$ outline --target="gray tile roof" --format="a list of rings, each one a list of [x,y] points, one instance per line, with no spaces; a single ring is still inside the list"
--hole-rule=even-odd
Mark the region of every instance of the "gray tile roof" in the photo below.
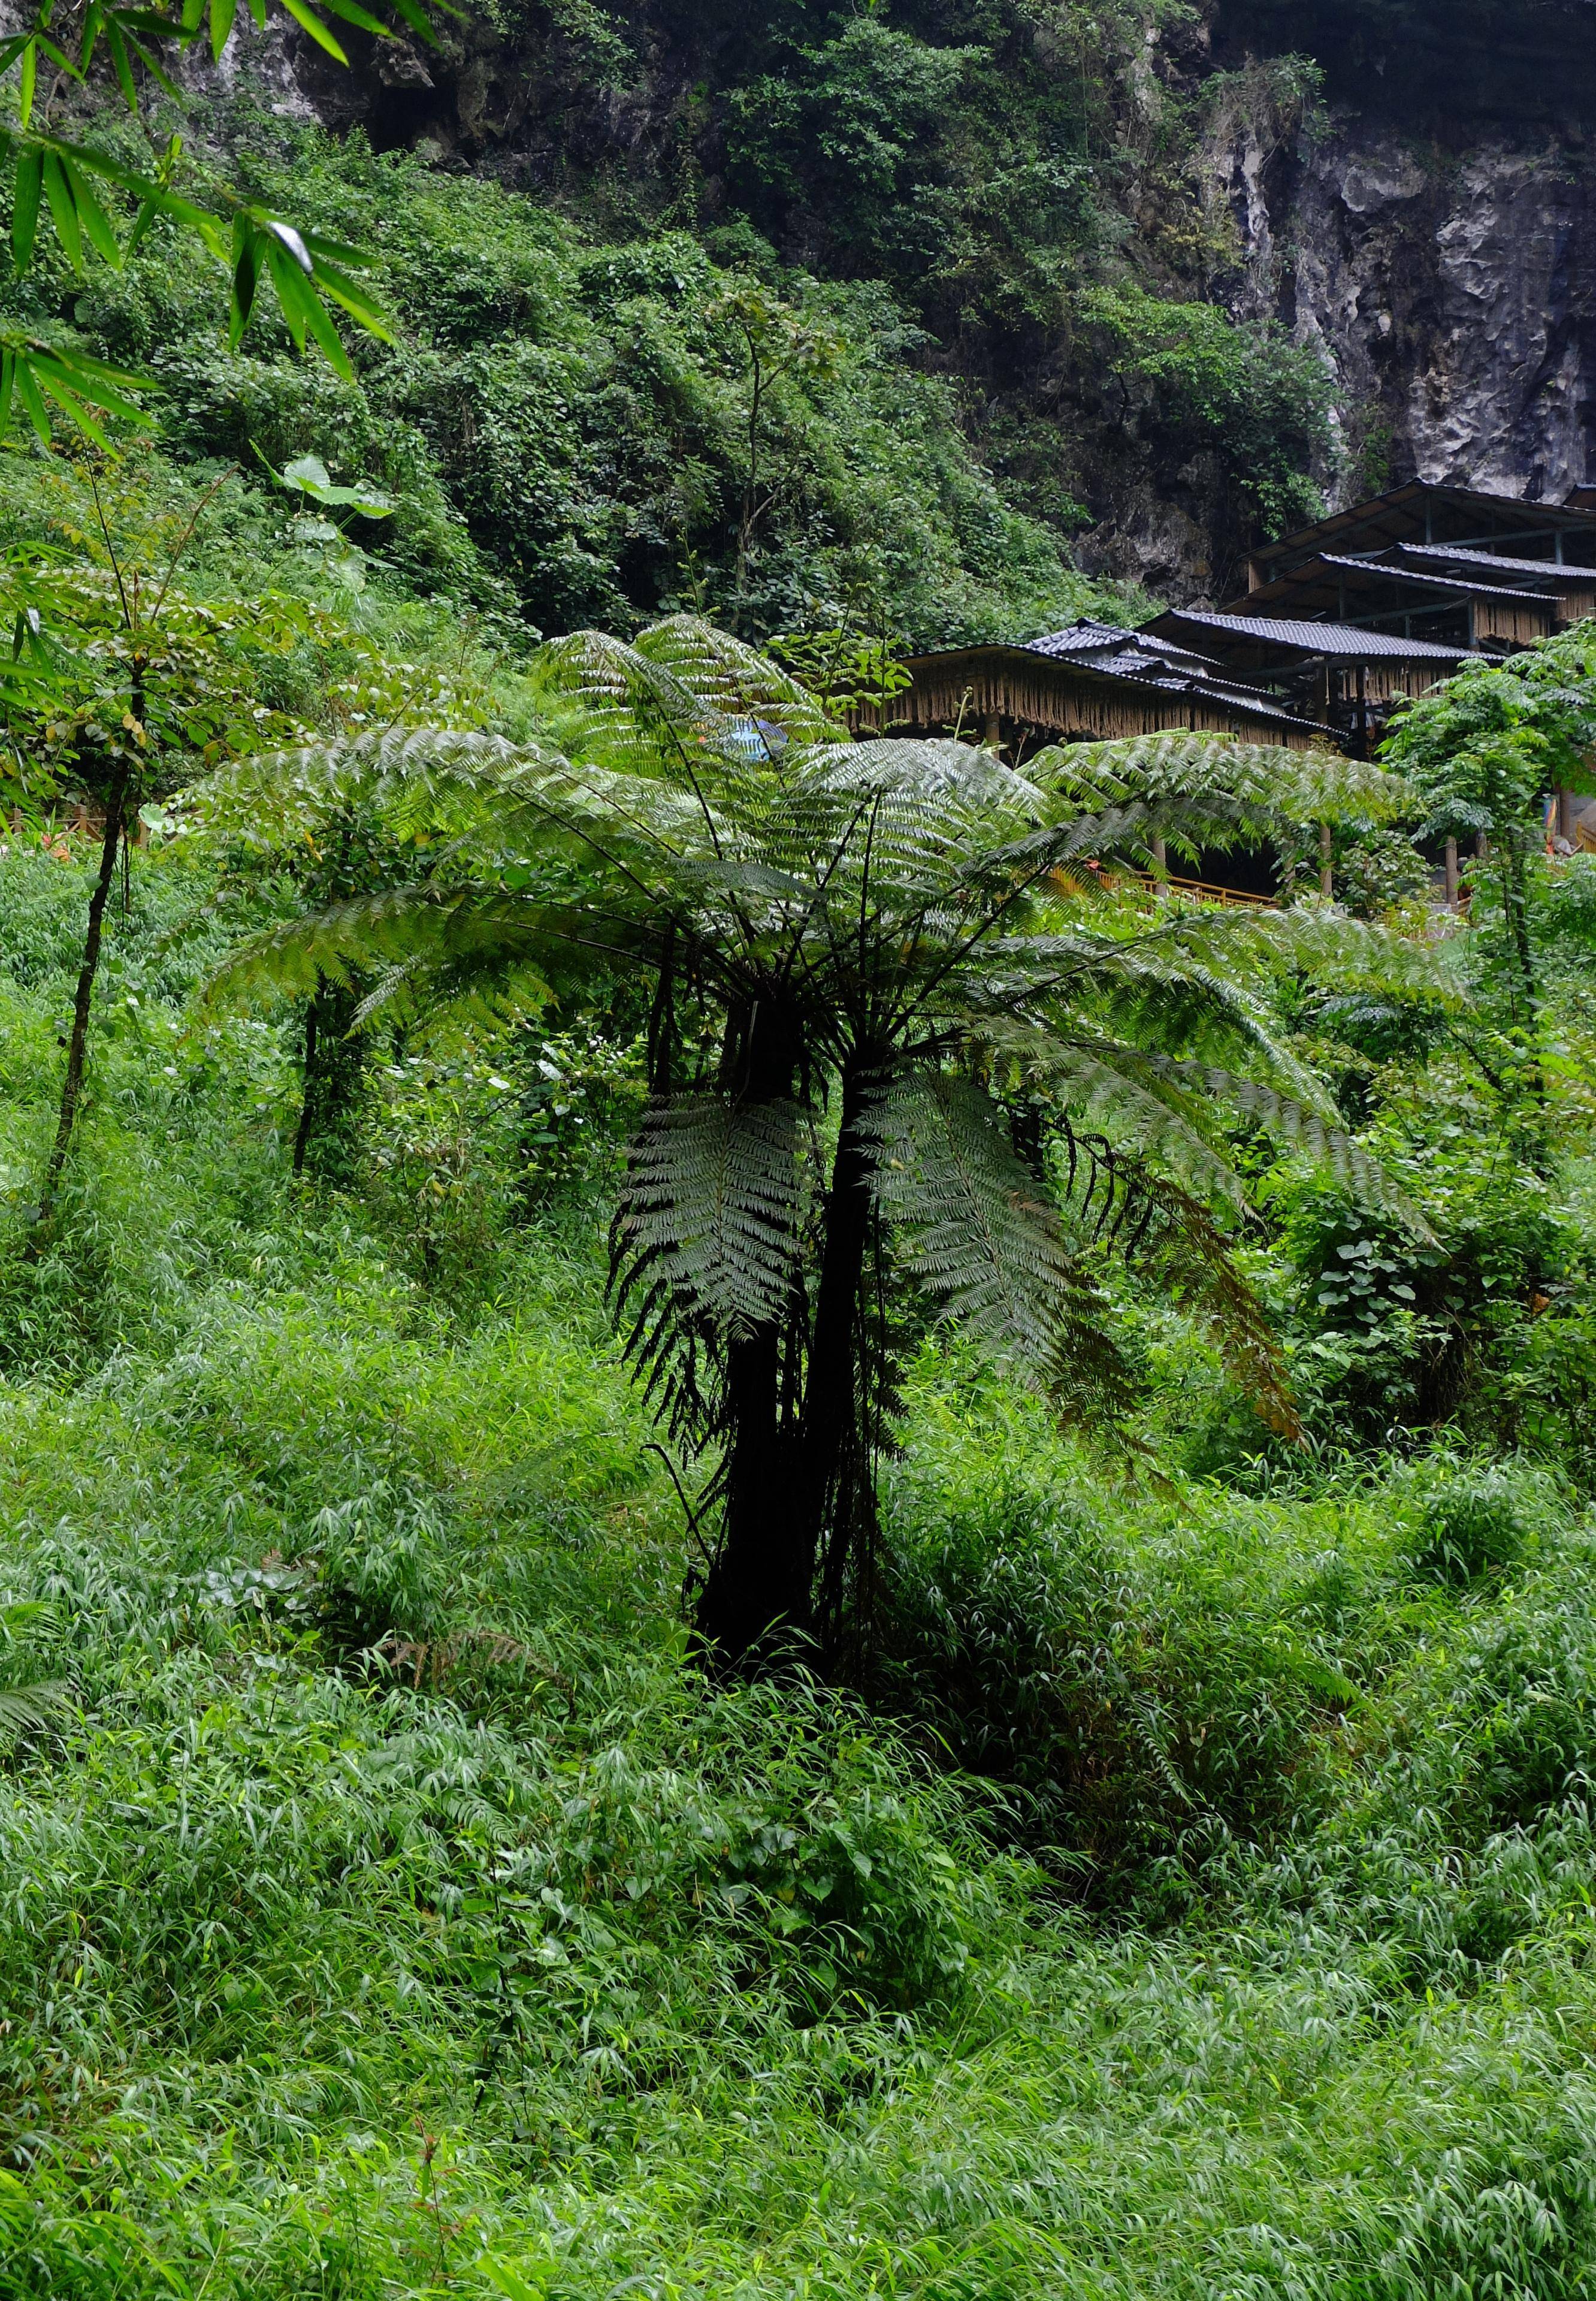
[[[1176,608],[1166,611],[1166,620],[1175,620],[1227,634],[1326,655],[1367,659],[1374,657],[1425,658],[1458,662],[1471,650],[1339,624],[1303,619],[1277,618]]]
[[[1509,556],[1483,550],[1434,544],[1402,543],[1393,548],[1403,556],[1415,556],[1435,563],[1460,565],[1481,569],[1500,568],[1509,572],[1533,573],[1546,579],[1590,585],[1596,582],[1596,567],[1552,561]]]
[[[1415,584],[1434,589],[1442,589],[1467,594],[1545,600],[1549,604],[1555,604],[1552,594],[1539,594],[1519,587],[1486,585],[1464,577],[1456,579],[1393,565],[1383,559],[1326,554],[1319,554],[1319,565],[1382,575],[1400,584]],[[1283,583],[1290,583],[1291,577],[1278,579]],[[1307,571],[1294,570],[1296,575]]]

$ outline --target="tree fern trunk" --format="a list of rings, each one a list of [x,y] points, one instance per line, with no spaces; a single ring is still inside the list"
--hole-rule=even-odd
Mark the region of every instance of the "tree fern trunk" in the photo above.
[[[721,1541],[697,1607],[696,1627],[719,1667],[736,1669],[808,1630],[810,1569],[803,1555],[793,1504],[791,1446],[781,1416],[781,1335],[774,1327],[763,1327],[733,1346],[728,1356],[726,1381],[730,1457]]]
[[[858,1345],[861,1299],[871,1223],[871,1158],[863,1125],[870,1074],[863,1065],[844,1071],[839,1142],[826,1204],[824,1240],[803,1413],[801,1487],[804,1539],[811,1575],[823,1559],[823,1628],[833,1641],[846,1590],[851,1552],[860,1522],[860,1503],[873,1499],[857,1490],[871,1470],[865,1455]]]
[[[780,1322],[761,1323],[735,1342],[728,1351],[725,1380],[727,1478],[720,1543],[696,1609],[696,1628],[704,1645],[720,1668],[741,1668],[809,1636],[814,1550],[805,1540],[794,1461],[797,1430],[789,1396],[802,1321],[795,1318],[785,1332]],[[785,1019],[770,1002],[755,1002],[729,1019],[722,1082],[749,1103],[779,1101],[791,1094],[798,1045]]]
[[[829,1589],[840,1588],[855,1521],[851,1478],[857,1469],[859,1413],[856,1333],[871,1212],[868,1147],[862,1127],[868,1074],[861,1068],[844,1075],[840,1139],[826,1201],[820,1278],[801,1408],[796,1415],[782,1413],[783,1351],[795,1345],[776,1328],[762,1329],[730,1351],[727,1378],[731,1454],[722,1542],[698,1608],[698,1633],[723,1666],[742,1667],[816,1644],[815,1580],[824,1550]]]
[[[322,976],[307,1005],[304,1045],[302,1107],[293,1150],[293,1170],[297,1176],[308,1167],[332,1181],[345,1180],[354,1151],[353,1133],[363,1082],[365,1052],[360,1039],[349,1036],[360,995],[357,986],[339,984]]]

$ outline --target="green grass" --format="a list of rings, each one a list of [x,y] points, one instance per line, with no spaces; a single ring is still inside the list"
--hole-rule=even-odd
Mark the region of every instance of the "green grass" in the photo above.
[[[1592,1771],[1596,1770],[1596,1535],[1544,1469],[1448,1458],[1250,1497],[1189,1479],[1166,1496],[1117,1492],[1003,1385],[930,1349],[912,1371],[907,1451],[889,1478],[894,1624],[877,1712],[821,1691],[707,1690],[686,1665],[678,1602],[688,1547],[604,1323],[597,1201],[550,1201],[429,1287],[381,1203],[294,1186],[285,1159],[295,1083],[273,1020],[195,1035],[183,1010],[206,936],[173,937],[204,890],[171,858],[143,864],[114,941],[62,1243],[36,1264],[19,1247],[49,1109],[76,880],[58,865],[1,862],[0,1111],[10,1211],[0,1252],[0,1600],[46,1599],[51,1611],[0,1653],[4,1678],[70,1677],[72,1718],[13,1747],[0,1787],[0,2292],[70,2301],[617,2294],[1323,2300],[1583,2295],[1596,2288]]]

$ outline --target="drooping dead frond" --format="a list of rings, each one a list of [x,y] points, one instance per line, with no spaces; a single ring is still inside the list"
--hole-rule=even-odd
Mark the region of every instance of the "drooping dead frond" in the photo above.
[[[1060,1170],[1057,1176],[1065,1219],[1082,1225],[1095,1243],[1111,1248],[1137,1278],[1162,1292],[1207,1334],[1229,1373],[1265,1421],[1283,1435],[1299,1435],[1299,1425],[1288,1387],[1280,1343],[1256,1294],[1236,1266],[1230,1243],[1205,1204],[1134,1149],[1083,1133],[1066,1116],[1060,1124]]]

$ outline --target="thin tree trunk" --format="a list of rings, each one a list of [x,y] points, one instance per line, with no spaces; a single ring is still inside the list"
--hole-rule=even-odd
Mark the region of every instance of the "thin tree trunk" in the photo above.
[[[303,1174],[306,1150],[312,1129],[318,1043],[318,1018],[316,996],[313,992],[306,1007],[302,1079],[302,1104],[293,1150],[292,1170],[296,1176]]]
[[[1521,1033],[1527,1057],[1526,1081],[1537,1110],[1537,1128],[1542,1162],[1545,1153],[1544,1135],[1546,1086],[1541,1051],[1540,1000],[1528,924],[1528,896],[1522,838],[1511,833],[1502,844],[1504,907],[1518,980],[1518,1000],[1522,1010]]]
[[[130,776],[124,767],[113,776],[107,799],[98,873],[90,901],[61,1098],[57,1132],[46,1171],[35,1229],[37,1234],[46,1233],[73,1132],[84,1076],[88,1023],[102,943],[104,915],[114,876]]]

